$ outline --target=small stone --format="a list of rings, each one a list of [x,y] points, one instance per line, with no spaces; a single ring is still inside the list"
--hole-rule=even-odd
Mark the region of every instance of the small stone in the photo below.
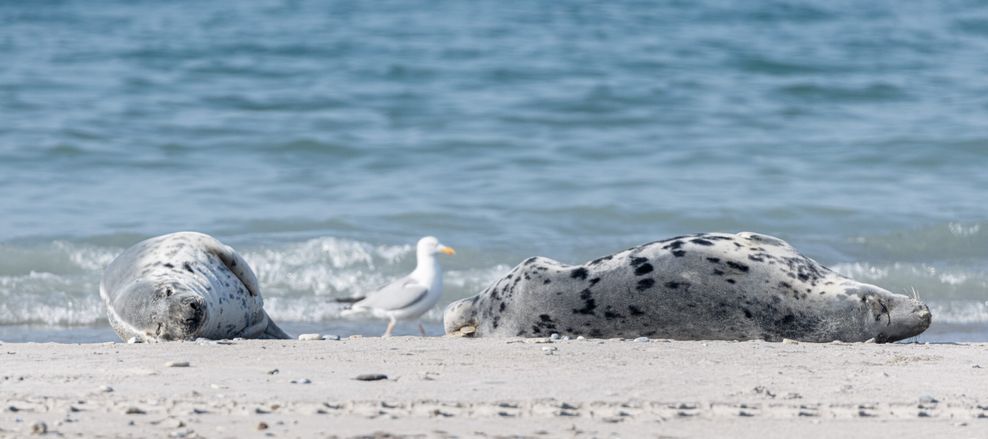
[[[42,421],[37,421],[32,424],[31,429],[31,434],[36,435],[43,435],[47,433],[48,429],[47,424]]]
[[[311,341],[322,340],[322,338],[321,334],[315,333],[309,333],[305,334],[302,334],[298,336],[298,340],[301,341]]]
[[[561,340],[566,341],[572,340],[571,339],[571,337],[567,335],[568,336],[563,336],[562,335]]]
[[[257,430],[260,431],[266,430],[270,427],[269,426],[266,422],[259,422],[257,425]]]
[[[186,428],[186,429],[177,430],[170,433],[169,436],[175,438],[184,438],[192,436],[194,433],[194,431],[190,429]]]
[[[276,368],[268,371],[267,370],[267,374],[271,375],[275,375],[279,373],[280,372],[279,369]]]
[[[322,340],[326,340],[337,341],[341,340],[341,336],[337,335],[324,335],[320,338],[322,338]]]
[[[131,406],[133,407],[129,407],[125,410],[124,414],[131,415],[141,415],[146,414],[146,412],[138,407],[135,407]]]
[[[387,375],[381,374],[377,374],[371,373],[373,374],[361,374],[354,378],[360,381],[371,381],[386,380],[388,379]]]
[[[129,344],[134,344],[141,343],[144,342],[140,339],[136,337],[132,337],[127,340],[128,345]]]
[[[647,337],[639,337],[632,340],[635,342],[641,343],[644,342],[648,342],[651,340]]]
[[[924,410],[920,410],[917,414],[918,417],[931,417],[930,413]]]
[[[113,392],[114,390],[111,386],[107,385],[101,385],[99,388],[100,392],[107,393]]]
[[[304,378],[296,380],[291,380],[290,383],[295,384],[310,384],[311,382],[312,381],[307,378]]]
[[[577,336],[576,339],[577,340],[582,341],[587,339],[584,336],[580,335],[581,336]]]
[[[559,349],[553,346],[544,346],[546,347],[542,347],[542,351],[547,355],[553,355],[554,352],[558,350]]]
[[[786,338],[783,338],[782,343],[785,344],[798,344],[799,342],[795,340]]]
[[[550,340],[556,341],[560,339],[561,338],[559,334],[557,333],[552,333],[550,336]]]
[[[973,368],[980,369],[983,367],[977,364],[976,364],[971,367]]]
[[[190,363],[187,361],[170,361],[165,363],[165,367],[173,367],[180,368],[189,367]]]
[[[473,326],[463,326],[457,331],[453,334],[456,335],[462,336],[464,337],[471,336],[476,332],[476,328]]]
[[[939,402],[936,398],[931,395],[923,395],[919,397],[919,403],[922,404],[934,404]]]

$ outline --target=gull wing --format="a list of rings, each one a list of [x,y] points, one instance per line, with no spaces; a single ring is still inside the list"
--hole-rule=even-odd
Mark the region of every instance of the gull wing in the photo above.
[[[390,311],[406,308],[425,298],[428,292],[428,288],[414,280],[410,276],[406,276],[391,283],[374,292],[369,294],[368,297],[354,304],[354,308],[369,308]]]

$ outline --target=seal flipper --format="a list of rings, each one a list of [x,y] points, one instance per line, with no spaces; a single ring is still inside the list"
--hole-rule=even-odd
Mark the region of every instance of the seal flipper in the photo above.
[[[244,285],[247,289],[251,297],[255,297],[259,295],[260,291],[259,285],[256,277],[249,264],[232,248],[217,241],[208,246],[209,250],[215,254],[221,261]]]
[[[262,308],[259,313],[259,318],[256,323],[245,329],[237,336],[249,339],[291,339],[292,337],[279,328]]]
[[[266,312],[262,310],[264,314],[265,319],[268,323],[263,332],[258,338],[265,339],[292,339],[293,337],[288,334],[281,329],[267,316]]]

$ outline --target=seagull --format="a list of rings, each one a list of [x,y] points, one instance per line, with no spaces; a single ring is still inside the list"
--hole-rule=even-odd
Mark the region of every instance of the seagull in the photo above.
[[[427,236],[420,239],[417,244],[417,264],[415,270],[408,275],[392,282],[369,294],[363,299],[353,303],[351,309],[344,311],[342,315],[364,314],[368,313],[378,318],[388,318],[389,322],[383,337],[390,337],[398,320],[416,320],[431,309],[441,297],[442,289],[442,272],[436,256],[439,252],[446,255],[455,255],[455,250],[440,243],[436,237]],[[422,337],[427,335],[420,321],[418,325]]]

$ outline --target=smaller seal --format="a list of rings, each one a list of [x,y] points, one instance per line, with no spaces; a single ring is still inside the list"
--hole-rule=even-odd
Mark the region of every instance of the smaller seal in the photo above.
[[[290,337],[271,320],[263,309],[263,301],[255,274],[245,260],[231,248],[209,235],[193,232],[179,232],[151,238],[134,245],[115,258],[103,272],[99,292],[107,309],[108,320],[115,332],[124,340],[134,338],[139,341],[151,342],[176,340],[252,338],[286,339]]]
[[[576,266],[540,257],[529,258],[478,295],[451,303],[444,312],[445,333],[475,336],[502,336],[541,337],[556,333],[575,336],[635,338],[641,336],[688,340],[753,340],[781,341],[785,338],[811,342],[842,341],[863,341],[892,342],[920,334],[931,324],[929,308],[914,299],[845,277],[802,255],[782,239],[748,232],[735,234],[703,233],[644,244]]]

